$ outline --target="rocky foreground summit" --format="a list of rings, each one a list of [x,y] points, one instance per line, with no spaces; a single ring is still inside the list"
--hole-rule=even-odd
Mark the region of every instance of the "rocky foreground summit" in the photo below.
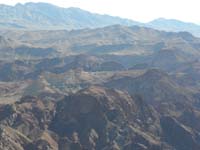
[[[186,117],[190,115],[192,119],[198,117],[199,112],[192,110],[187,110],[180,116],[164,115],[147,103],[140,97],[136,95],[132,96],[125,92],[94,86],[93,86],[68,96],[60,97],[60,99],[54,98],[49,99],[50,95],[46,95],[46,97],[24,97],[19,101],[13,104],[1,105],[0,108],[0,149],[19,150],[89,150],[131,150],[134,148],[140,150],[170,150],[174,149],[183,150],[198,150],[200,147],[198,140],[200,139],[198,132],[200,129],[194,120],[196,127],[192,128],[193,123],[189,124],[187,122],[189,118]]]

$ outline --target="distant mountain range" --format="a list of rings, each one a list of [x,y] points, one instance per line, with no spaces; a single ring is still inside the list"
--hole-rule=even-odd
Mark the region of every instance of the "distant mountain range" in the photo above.
[[[155,20],[154,20],[146,24],[149,27],[151,27],[155,29],[168,31],[172,31],[176,32],[185,31],[192,33],[194,35],[199,37],[200,35],[200,25],[199,25],[192,23],[183,22],[178,20],[172,19],[168,19],[160,18]]]
[[[78,8],[62,8],[51,4],[45,3],[31,3],[21,4],[19,3],[14,6],[0,5],[0,29],[14,29],[37,30],[58,30],[63,29],[70,30],[74,29],[93,28],[103,27],[117,24],[127,26],[131,26],[135,25],[149,27],[160,30],[179,32],[180,31],[186,31],[191,33],[196,36],[200,36],[200,26],[192,23],[188,23],[176,20],[170,20],[162,18],[154,20],[148,23],[142,23],[128,19],[106,15],[95,14]]]
[[[54,5],[46,3],[27,3],[25,4],[17,4],[14,6],[0,5],[0,27],[10,28],[27,29],[70,29],[93,28],[107,26],[115,24],[128,25],[135,25],[140,24],[131,20],[124,19],[117,17],[111,17],[113,16],[95,14],[76,8],[70,7],[72,8],[64,8],[58,7]]]

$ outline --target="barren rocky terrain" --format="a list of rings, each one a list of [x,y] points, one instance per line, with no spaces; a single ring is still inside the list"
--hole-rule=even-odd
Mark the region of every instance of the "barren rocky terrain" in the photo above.
[[[0,150],[200,150],[200,56],[200,39],[187,32],[166,32],[144,27],[114,25],[100,28],[72,30],[39,30],[35,31],[25,30],[0,30]]]

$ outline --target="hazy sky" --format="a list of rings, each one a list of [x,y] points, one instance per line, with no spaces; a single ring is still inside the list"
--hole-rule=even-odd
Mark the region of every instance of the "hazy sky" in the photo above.
[[[78,7],[89,11],[98,13],[103,14],[107,14],[115,16],[118,16],[131,19],[138,21],[145,22],[147,22],[156,18],[160,18],[161,17],[169,19],[177,19],[188,22],[192,22],[200,24],[200,0],[0,0],[0,4],[5,4],[14,5],[19,2],[21,3],[30,2],[46,2],[50,3],[55,4],[62,7]]]

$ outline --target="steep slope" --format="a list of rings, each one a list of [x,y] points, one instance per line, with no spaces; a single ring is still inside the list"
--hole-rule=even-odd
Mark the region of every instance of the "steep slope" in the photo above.
[[[106,89],[101,87],[90,87],[90,88],[80,91],[76,94],[67,96],[62,100],[58,101],[55,99],[41,100],[35,97],[25,97],[15,104],[11,105],[2,105],[0,108],[1,113],[0,118],[0,122],[1,126],[6,126],[0,134],[1,140],[11,144],[2,143],[2,148],[6,149],[7,148],[19,150],[29,149],[33,150],[40,149],[47,147],[52,150],[63,149],[69,146],[69,150],[80,149],[92,149],[96,150],[105,149],[120,149],[126,148],[128,150],[131,144],[137,147],[141,147],[142,144],[152,150],[160,148],[160,141],[155,136],[159,130],[158,117],[152,109],[146,105],[141,106],[139,99],[130,97],[128,94],[119,91]],[[153,134],[148,136],[147,132]],[[147,118],[151,119],[151,121],[147,121]],[[141,121],[137,121],[140,117]],[[144,110],[146,113],[144,116]]]
[[[196,59],[197,59],[194,54],[188,53],[179,49],[180,48],[173,48],[169,49],[163,49],[156,52],[152,55],[152,59],[150,63],[149,62],[149,67],[154,67],[169,71],[172,71],[182,67],[183,66],[188,63],[188,64],[192,62]]]
[[[82,10],[78,8],[63,8],[46,3],[28,3],[24,4],[24,5],[19,3],[14,6],[0,5],[0,28],[9,29],[9,28],[18,29],[26,29],[30,30],[37,29],[41,30],[43,29],[47,30],[48,29],[65,29],[70,30],[72,29],[91,28],[101,27],[115,24],[130,25],[140,24],[139,23],[126,19],[122,19],[122,18],[105,15],[94,14],[87,11]]]
[[[117,89],[128,91],[131,94],[135,95],[139,94],[143,97],[145,101],[151,104],[156,107],[157,105],[159,110],[160,105],[166,103],[168,104],[173,103],[171,104],[178,103],[183,104],[185,103],[190,105],[190,103],[194,103],[195,101],[193,98],[192,93],[186,89],[183,88],[179,85],[166,73],[162,71],[155,69],[151,69],[142,75],[135,77],[127,76],[115,79],[111,79],[108,83],[104,84],[108,87],[111,87]],[[165,110],[163,107],[162,111]],[[169,106],[165,106],[166,108]],[[175,109],[178,110],[178,108]]]
[[[186,111],[180,115],[181,117],[170,115],[164,115],[149,105],[139,96],[135,96],[131,97],[128,93],[117,90],[113,90],[101,87],[93,86],[60,99],[56,96],[46,95],[49,99],[27,96],[22,98],[20,101],[13,104],[5,105],[0,105],[0,149],[23,150],[29,149],[32,150],[42,150],[46,149],[53,150],[65,150],[66,148],[70,150],[82,150],[84,149],[99,150],[103,149],[108,150],[114,149],[115,150],[130,150],[134,149],[145,150],[170,150],[174,149],[181,150],[197,150],[200,148],[199,141],[199,136],[198,132],[200,129],[198,125],[199,121],[194,119],[189,125],[188,120],[188,114],[192,120],[192,118],[198,118],[199,111],[191,107],[192,111]],[[168,107],[169,111],[174,108]],[[195,110],[195,114],[191,112]]]

